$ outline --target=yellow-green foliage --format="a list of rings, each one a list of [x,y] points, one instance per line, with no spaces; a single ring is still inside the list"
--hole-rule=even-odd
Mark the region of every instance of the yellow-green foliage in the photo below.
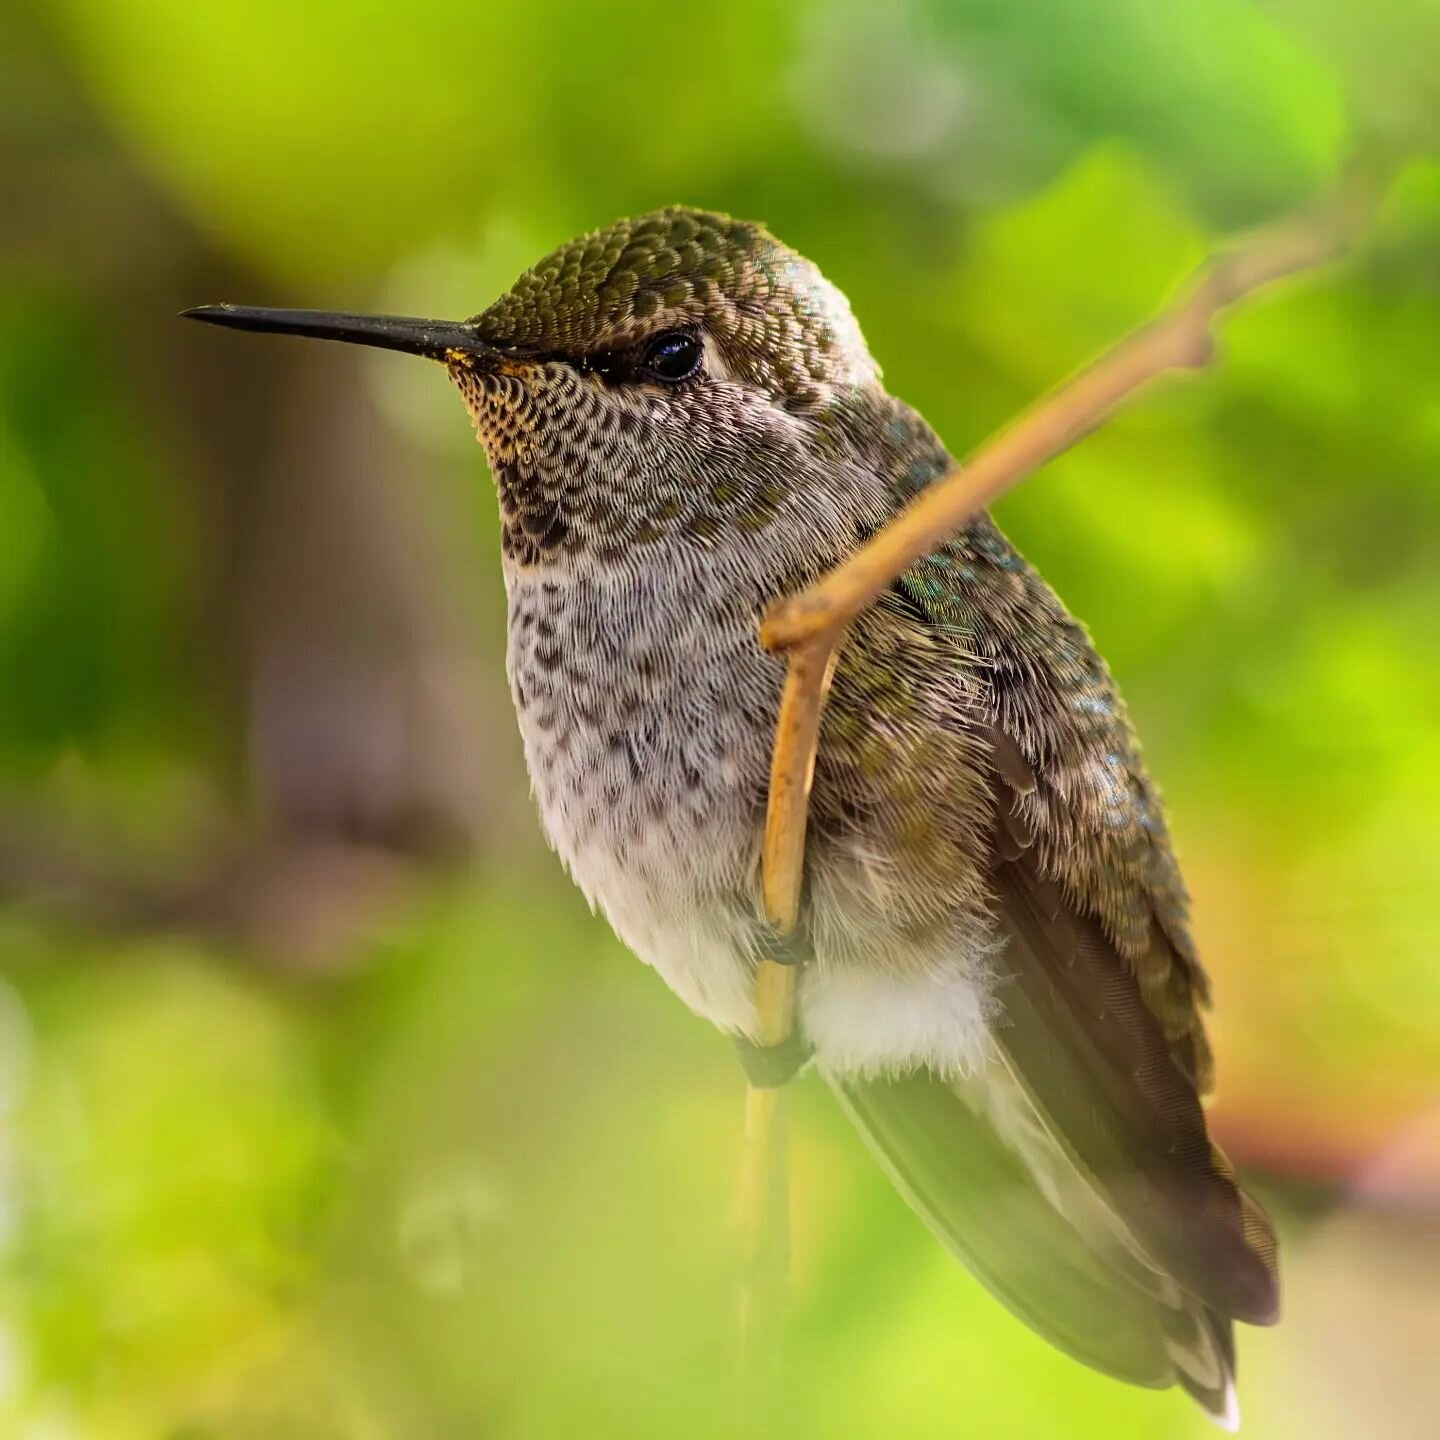
[[[1217,239],[1327,190],[1350,152],[1406,151],[1397,186],[1357,264],[1269,292],[1227,323],[1218,368],[1152,394],[1003,503],[1001,522],[1092,629],[1120,678],[1169,802],[1219,1000],[1220,1127],[1284,1170],[1382,1154],[1440,1092],[1440,212],[1440,25],[1428,0],[955,0],[622,4],[448,0],[29,0],[0,14],[0,793],[155,869],[180,871],[246,754],[243,639],[206,608],[207,583],[257,538],[228,530],[218,457],[303,493],[326,469],[289,470],[263,416],[230,410],[223,444],[206,438],[222,396],[169,388],[213,335],[175,331],[176,307],[222,299],[468,316],[561,239],[624,214],[679,200],[764,220],[847,291],[892,389],[919,406],[959,454],[1152,310]],[[447,543],[470,680],[490,701],[472,738],[489,829],[473,879],[418,873],[338,955],[347,979],[276,979],[265,947],[54,923],[46,909],[0,911],[0,1435],[30,1440],[712,1437],[731,1434],[734,1294],[730,1231],[740,1083],[727,1043],[688,1017],[589,915],[541,846],[504,705],[494,518],[481,458],[438,369],[324,354],[382,420],[410,496]],[[940,1254],[811,1080],[795,1105],[795,1440],[1170,1436],[1208,1433],[1180,1399],[1126,1391],[1051,1353]],[[1294,1318],[1275,1333],[1242,1335],[1241,1389],[1254,1438],[1419,1435],[1436,1410],[1434,1364],[1405,1364],[1406,1344],[1440,1331],[1423,1241],[1398,1238],[1383,1266],[1299,1187],[1277,1192]],[[28,873],[17,845],[1,804],[0,886]],[[227,373],[240,386],[273,358],[237,348]]]

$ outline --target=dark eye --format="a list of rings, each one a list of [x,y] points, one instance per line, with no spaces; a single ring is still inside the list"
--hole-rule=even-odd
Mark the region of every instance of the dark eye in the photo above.
[[[644,349],[643,366],[654,377],[669,383],[677,383],[691,378],[699,370],[703,357],[703,348],[699,339],[693,334],[683,331],[667,331],[651,339]]]

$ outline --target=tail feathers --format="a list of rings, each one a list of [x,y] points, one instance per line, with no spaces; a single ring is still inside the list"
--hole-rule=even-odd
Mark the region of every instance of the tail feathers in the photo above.
[[[978,1076],[940,1087],[954,1091],[969,1111],[987,1119],[996,1141],[1017,1156],[1059,1220],[1081,1236],[1097,1263],[1105,1265],[1114,1279],[1156,1299],[1165,1348],[1174,1368],[1174,1378],[1222,1428],[1237,1429],[1239,1418],[1234,1382],[1235,1354],[1232,1322],[1187,1292],[1147,1255],[1110,1202],[1053,1135],[1005,1060],[998,1060]]]
[[[1234,1387],[1234,1348],[1230,1322],[1193,1297],[1138,1250],[1066,1155],[1049,1142],[1043,1126],[1026,1124],[1027,1108],[999,1066],[982,1080],[956,1085],[925,1071],[886,1080],[829,1077],[838,1097],[897,1187],[936,1235],[1017,1318],[1071,1357],[1114,1378],[1155,1389],[1180,1384],[1223,1429],[1239,1426]]]
[[[1175,1314],[1166,1326],[1165,1343],[1175,1369],[1175,1380],[1202,1408],[1219,1427],[1232,1433],[1239,1430],[1240,1416],[1235,1386],[1235,1355],[1232,1322],[1203,1307],[1194,1307]]]

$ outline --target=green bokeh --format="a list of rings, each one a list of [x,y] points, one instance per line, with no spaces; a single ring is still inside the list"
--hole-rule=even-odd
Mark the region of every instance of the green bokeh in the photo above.
[[[0,14],[0,197],[0,356],[0,885],[17,903],[0,912],[0,1435],[24,1440],[237,1437],[706,1437],[733,1433],[736,1072],[726,1042],[689,1017],[590,915],[542,848],[506,712],[494,519],[481,458],[439,373],[398,362],[232,348],[172,322],[180,305],[220,299],[471,314],[551,245],[621,214],[680,199],[764,219],[847,290],[892,388],[918,405],[961,453],[1158,306],[1219,239],[1325,194],[1357,154],[1393,169],[1392,193],[1351,263],[1270,291],[1227,322],[1216,368],[1158,389],[1002,504],[1001,520],[1093,631],[1120,676],[1171,804],[1220,998],[1221,1126],[1267,1175],[1286,1235],[1293,1320],[1275,1333],[1242,1335],[1243,1395],[1257,1440],[1423,1434],[1435,1376],[1402,1364],[1408,1336],[1440,1333],[1440,1277],[1424,1243],[1346,1230],[1330,1190],[1440,1175],[1440,923],[1440,13],[1431,1],[910,0],[906,3],[555,4],[24,0]],[[1209,1433],[1181,1399],[1126,1391],[1051,1353],[946,1260],[866,1158],[816,1082],[796,1090],[793,1436],[1166,1437]],[[344,481],[363,424],[439,566],[411,565],[441,598],[440,650],[479,698],[451,769],[473,771],[478,834],[463,874],[407,820],[316,814],[269,755],[262,629],[303,633],[306,610],[234,609],[282,559],[308,493],[327,497],[326,548],[369,596],[407,592],[351,535]],[[331,876],[322,867],[251,924],[192,923],[210,889],[171,909],[73,906],[43,839],[58,825],[157,884],[232,833],[364,841],[364,921],[292,946],[295,907]],[[342,739],[370,714],[352,698],[303,716]],[[385,604],[360,658],[408,653]]]

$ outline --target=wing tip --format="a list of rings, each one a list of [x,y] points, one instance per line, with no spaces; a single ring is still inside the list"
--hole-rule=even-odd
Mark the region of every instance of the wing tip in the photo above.
[[[1241,1415],[1234,1382],[1228,1379],[1220,1396],[1212,1396],[1202,1403],[1207,1417],[1220,1429],[1230,1434],[1238,1433],[1241,1427]]]
[[[1175,1377],[1178,1383],[1203,1411],[1207,1419],[1218,1428],[1228,1433],[1237,1433],[1241,1426],[1241,1415],[1234,1378],[1227,1368],[1218,1386],[1202,1384],[1180,1370]]]

